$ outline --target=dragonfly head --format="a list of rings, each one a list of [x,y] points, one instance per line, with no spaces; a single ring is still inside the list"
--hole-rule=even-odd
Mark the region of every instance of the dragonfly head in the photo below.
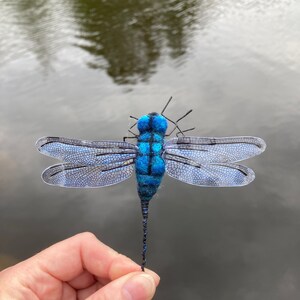
[[[147,132],[152,132],[165,135],[167,128],[167,122],[166,118],[159,114],[155,112],[152,112],[139,118],[137,125],[138,129],[141,134]]]

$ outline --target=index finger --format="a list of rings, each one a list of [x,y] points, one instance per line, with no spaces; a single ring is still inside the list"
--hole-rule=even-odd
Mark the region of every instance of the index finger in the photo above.
[[[110,280],[114,280],[130,272],[140,271],[140,266],[138,265],[127,257],[118,253],[100,241],[92,234],[87,232],[79,234],[53,245],[30,259],[28,261],[34,259],[42,269],[61,281],[69,281],[79,275],[85,270],[98,277]],[[151,274],[155,277],[155,273]]]

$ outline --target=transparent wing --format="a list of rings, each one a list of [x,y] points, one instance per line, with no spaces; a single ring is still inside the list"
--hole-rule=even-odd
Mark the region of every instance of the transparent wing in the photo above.
[[[189,137],[185,136],[183,137],[173,138],[167,141],[164,146],[164,150],[166,154],[171,154],[190,159],[202,164],[209,163],[220,163],[235,162],[247,159],[260,154],[265,150],[266,146],[265,142],[261,138],[255,137],[239,136],[241,137],[225,137],[221,138],[207,137]]]
[[[170,176],[176,179],[186,183],[199,186],[214,187],[226,187],[241,186],[246,185],[253,181],[255,177],[254,173],[251,169],[241,165],[226,163],[202,164],[197,163],[191,160],[184,158],[166,154],[164,158],[166,162],[166,173]]]
[[[58,159],[67,162],[82,165],[90,166],[107,164],[115,162],[120,162],[135,158],[136,157],[137,149],[135,145],[129,143],[117,141],[91,141],[71,139],[60,137],[43,137],[36,142],[36,146],[41,153]]]
[[[132,159],[125,162],[112,163],[112,164],[104,166],[86,166],[69,163],[58,164],[51,166],[45,170],[42,174],[42,178],[44,182],[51,185],[55,185],[64,187],[83,188],[101,187],[113,185],[123,181],[127,179],[132,175],[133,171],[133,161]]]

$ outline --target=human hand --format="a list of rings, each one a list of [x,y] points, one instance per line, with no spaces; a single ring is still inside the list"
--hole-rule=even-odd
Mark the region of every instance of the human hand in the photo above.
[[[159,281],[159,276],[155,273],[151,271],[141,272],[139,266],[128,258],[118,253],[101,242],[92,233],[81,233],[58,243],[52,246],[32,257],[16,265],[6,269],[0,273],[0,299],[15,299],[13,300],[24,299],[34,300],[43,299],[57,299],[62,300],[66,299],[111,300],[145,300],[152,299]]]

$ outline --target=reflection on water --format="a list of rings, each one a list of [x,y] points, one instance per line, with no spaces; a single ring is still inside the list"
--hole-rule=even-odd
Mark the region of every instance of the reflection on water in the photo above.
[[[79,25],[80,32],[78,36],[82,44],[78,46],[86,50],[94,56],[94,60],[88,64],[94,68],[105,68],[110,76],[118,83],[133,83],[137,80],[144,80],[148,79],[150,74],[154,72],[159,60],[166,50],[164,48],[166,46],[171,57],[176,58],[182,55],[186,52],[188,36],[189,31],[192,27],[196,20],[197,1],[193,0],[182,1],[178,0],[154,1],[100,1],[96,2],[91,0],[76,0],[74,6],[75,18]]]
[[[58,1],[14,1],[7,3],[3,1],[5,10],[12,18],[11,22],[15,25],[14,34],[20,35],[27,41],[22,46],[34,54],[39,62],[48,71],[58,51],[65,47],[67,42],[73,43],[91,55],[87,62],[88,67],[105,69],[107,73],[117,84],[134,83],[139,80],[144,81],[148,79],[150,75],[154,73],[159,62],[166,54],[175,59],[185,54],[190,38],[191,31],[195,24],[197,11],[199,4],[198,0],[132,1],[96,1],[92,0]],[[2,45],[6,55],[10,55],[7,51],[7,45]],[[72,41],[70,38],[70,33],[75,36]],[[12,30],[8,26],[6,30]]]
[[[32,1],[21,0],[5,1],[0,1],[0,17],[2,21],[2,25],[0,29],[0,34],[7,38],[0,40],[0,48],[2,59],[0,64],[26,56],[34,55],[40,65],[47,71],[51,70],[51,66],[57,52],[66,45],[67,39],[67,26],[71,27],[67,21],[69,13],[67,3],[60,3],[60,1],[42,1],[38,0]]]
[[[207,136],[255,135],[264,138],[269,146],[262,156],[245,163],[255,170],[257,178],[250,186],[236,189],[202,189],[180,183],[166,177],[156,198],[151,201],[149,227],[149,265],[163,277],[156,299],[255,300],[298,300],[300,296],[300,206],[299,197],[300,67],[299,42],[300,20],[300,2],[289,0],[259,1],[237,0],[137,1],[133,0],[115,1],[85,0],[0,0],[0,264],[2,268],[18,260],[22,260],[49,245],[76,233],[88,230],[119,251],[140,262],[141,234],[141,218],[134,178],[121,184],[103,189],[89,190],[70,190],[50,187],[41,182],[40,172],[55,161],[36,152],[34,141],[41,136],[50,135],[90,139],[121,139],[127,132],[129,115],[139,116],[150,111],[160,111],[171,94],[175,99],[168,109],[168,115],[175,119],[192,107],[195,111],[184,120],[184,128],[196,126],[193,135]]]

